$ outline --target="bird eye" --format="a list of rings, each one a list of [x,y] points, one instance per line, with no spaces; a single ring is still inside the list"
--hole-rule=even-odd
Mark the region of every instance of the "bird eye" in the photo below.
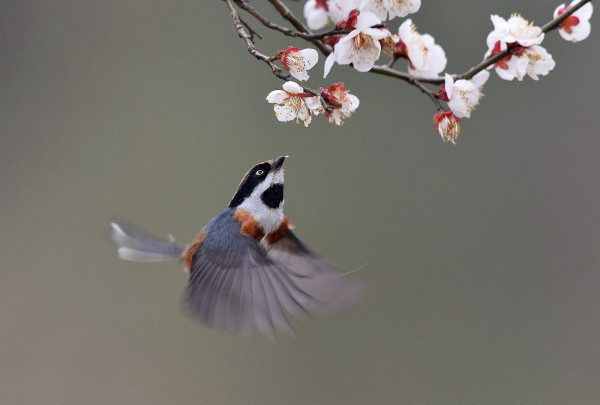
[[[259,176],[263,175],[264,173],[264,171],[260,169],[256,171],[255,174]]]

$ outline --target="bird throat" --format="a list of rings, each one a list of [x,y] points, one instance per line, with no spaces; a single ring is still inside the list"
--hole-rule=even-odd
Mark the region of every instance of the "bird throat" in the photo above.
[[[281,239],[286,233],[289,226],[289,221],[284,215],[278,225],[275,229],[266,232],[264,227],[260,225],[259,221],[248,212],[243,209],[239,208],[234,213],[234,218],[240,225],[240,233],[246,236],[254,239],[260,242],[264,240],[269,245],[274,243]]]

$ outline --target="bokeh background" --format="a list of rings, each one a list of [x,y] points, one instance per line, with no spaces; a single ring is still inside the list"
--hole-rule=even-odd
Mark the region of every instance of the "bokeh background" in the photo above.
[[[543,42],[558,66],[539,81],[505,82],[492,73],[481,107],[464,123],[458,146],[443,143],[434,131],[432,102],[406,83],[335,66],[327,80],[320,79],[323,58],[307,85],[316,87],[343,80],[362,105],[342,129],[316,118],[310,127],[277,122],[265,96],[283,84],[247,53],[222,2],[138,0],[0,1],[0,227],[0,402],[4,404],[392,404],[597,404],[600,397],[600,158],[598,55],[599,30],[593,15],[591,37],[578,44],[567,43],[552,31]],[[255,163],[287,153],[286,211],[300,236],[319,253],[346,269],[365,265],[355,276],[369,284],[366,301],[342,316],[295,322],[298,337],[277,340],[232,338],[196,324],[182,314],[180,297],[187,280],[178,263],[143,264],[120,261],[107,233],[110,220],[124,218],[162,236],[169,232],[182,242],[190,241],[202,225],[226,206],[244,172]],[[482,59],[492,12],[505,17],[516,11],[540,25],[551,19],[556,2],[462,0],[456,3],[424,1],[420,12],[412,16],[420,31],[431,33],[447,52],[449,72],[462,72]],[[266,36],[258,45],[265,54],[304,42],[272,35],[253,23]],[[253,2],[279,23],[267,2]],[[300,14],[303,1],[289,3]]]

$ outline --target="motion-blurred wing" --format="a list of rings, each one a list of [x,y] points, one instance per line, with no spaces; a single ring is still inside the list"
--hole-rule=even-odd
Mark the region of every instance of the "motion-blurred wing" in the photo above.
[[[222,250],[211,249],[210,233],[198,247],[193,258],[187,292],[187,302],[192,314],[202,322],[216,329],[225,330],[233,334],[241,333],[246,336],[251,335],[254,327],[273,340],[276,330],[295,334],[283,310],[295,316],[309,316],[307,309],[315,306],[314,299],[298,286],[298,281],[288,269],[275,263],[267,257],[265,250],[253,239],[238,234],[233,239],[229,238],[227,251],[225,255]]]
[[[288,229],[286,235],[271,246],[268,252],[268,257],[275,263],[282,267],[289,269],[299,287],[314,299],[310,304],[309,310],[316,313],[333,312],[343,309],[355,303],[362,296],[363,285],[350,277],[316,255],[300,240],[292,230]]]

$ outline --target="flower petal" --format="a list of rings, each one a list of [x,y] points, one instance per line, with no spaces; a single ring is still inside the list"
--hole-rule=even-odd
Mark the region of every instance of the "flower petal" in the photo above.
[[[269,93],[266,99],[269,103],[281,104],[285,102],[285,100],[288,96],[286,92],[282,90],[274,90]]]
[[[326,59],[324,66],[324,73],[323,78],[327,78],[326,77],[329,73],[330,70],[334,63],[336,59],[336,56],[334,52],[331,52]]]
[[[282,87],[286,91],[290,93],[298,94],[299,93],[303,93],[304,91],[302,87],[296,83],[291,81],[287,81],[289,82],[284,83]]]
[[[489,72],[485,70],[483,70],[475,75],[471,80],[476,87],[481,87],[486,83],[489,78]]]
[[[447,73],[445,75],[445,90],[448,97],[449,98],[451,98],[454,84],[454,80],[453,80],[452,76]]]
[[[304,59],[305,65],[305,69],[308,70],[312,68],[318,61],[318,52],[314,49],[308,48],[306,49],[301,49],[300,53]]]
[[[312,97],[305,97],[304,99],[307,106],[310,110],[317,110],[321,108],[321,103],[318,97],[316,96]]]
[[[297,111],[293,108],[292,108],[287,104],[283,104],[285,105],[276,105],[274,106],[274,110],[276,114],[276,118],[280,121],[284,122],[287,121],[291,121],[297,118]]]
[[[365,11],[360,13],[357,19],[356,29],[362,30],[369,27],[380,24],[381,23],[381,19],[380,19],[373,13],[369,11]]]

